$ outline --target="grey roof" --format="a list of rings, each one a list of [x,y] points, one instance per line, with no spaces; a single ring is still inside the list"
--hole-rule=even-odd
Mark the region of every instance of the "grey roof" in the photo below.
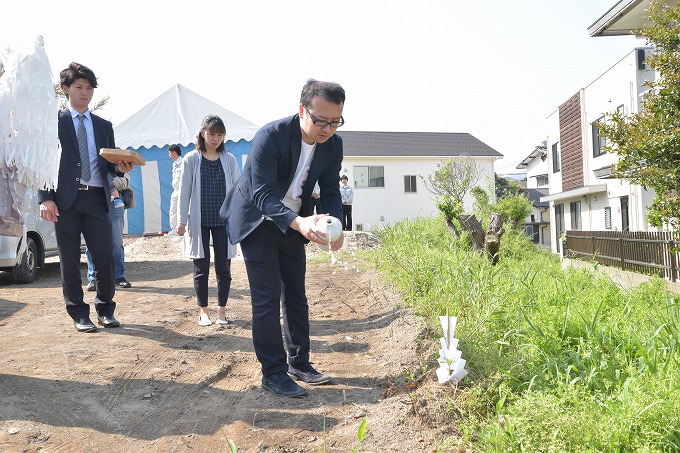
[[[549,194],[549,189],[545,188],[523,188],[518,191],[527,195],[528,199],[532,202],[535,207],[548,207],[550,203],[539,200],[540,198]]]
[[[488,157],[501,158],[503,155],[468,133],[398,132],[344,131],[339,131],[338,135],[343,138],[344,156],[361,157],[365,156],[396,157],[416,156],[453,157],[463,155],[474,157]]]

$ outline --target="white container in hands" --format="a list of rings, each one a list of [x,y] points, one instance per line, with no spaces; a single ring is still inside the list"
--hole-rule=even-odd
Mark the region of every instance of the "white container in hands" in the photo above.
[[[316,226],[316,231],[326,233],[328,237],[328,243],[321,244],[317,244],[321,250],[325,251],[329,251],[329,244],[333,242],[341,236],[342,232],[342,225],[341,221],[337,218],[330,216],[324,216],[317,221]]]

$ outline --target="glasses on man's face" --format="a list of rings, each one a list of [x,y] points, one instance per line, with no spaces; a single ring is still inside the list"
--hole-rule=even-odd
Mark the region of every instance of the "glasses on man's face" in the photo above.
[[[339,121],[322,121],[317,119],[309,112],[308,107],[304,105],[305,110],[309,116],[313,124],[318,127],[321,128],[328,126],[332,128],[337,128],[343,126],[345,122],[343,117],[341,116]]]

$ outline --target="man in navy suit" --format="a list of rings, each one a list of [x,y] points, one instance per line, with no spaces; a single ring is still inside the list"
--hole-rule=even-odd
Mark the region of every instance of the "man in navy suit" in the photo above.
[[[241,244],[250,286],[253,318],[252,332],[255,352],[263,370],[262,386],[278,396],[295,397],[306,395],[306,390],[294,382],[292,378],[314,385],[327,383],[332,379],[314,369],[310,362],[309,314],[305,286],[306,263],[305,244],[310,241],[327,245],[328,239],[324,229],[316,229],[316,221],[325,214],[340,218],[342,212],[338,181],[343,156],[342,139],[334,133],[344,122],[342,115],[345,98],[344,88],[337,84],[309,79],[304,86],[301,95],[298,114],[268,124],[259,130],[252,141],[249,155],[240,179],[228,194],[221,212],[227,223],[230,242]],[[311,194],[318,180],[322,212],[314,215]],[[342,235],[330,245],[334,252],[344,244]],[[280,324],[280,314],[283,314],[283,332],[285,347]]]
[[[91,254],[96,271],[96,289],[95,306],[98,322],[106,328],[117,327],[121,324],[114,316],[115,304],[113,300],[115,291],[111,224],[108,214],[110,195],[108,173],[120,176],[132,169],[134,165],[126,162],[110,163],[98,154],[100,148],[115,148],[113,129],[111,123],[91,113],[88,108],[98,82],[92,70],[77,63],[72,63],[59,74],[61,87],[68,100],[68,107],[58,113],[58,132],[61,148],[57,190],[39,191],[40,212],[43,219],[54,222],[60,262],[63,292],[67,311],[73,320],[76,330],[80,332],[91,332],[97,329],[90,318],[90,306],[84,302],[80,265],[82,233]]]

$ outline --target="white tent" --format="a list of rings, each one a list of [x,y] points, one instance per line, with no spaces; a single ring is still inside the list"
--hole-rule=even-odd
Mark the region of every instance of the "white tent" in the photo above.
[[[135,150],[144,157],[147,163],[141,167],[135,167],[131,173],[131,186],[135,193],[136,207],[127,211],[126,230],[128,234],[148,234],[169,231],[169,202],[172,191],[171,181],[172,163],[166,150],[170,144],[179,144],[183,155],[194,148],[195,139],[205,115],[212,114],[218,115],[224,122],[226,127],[225,142],[226,149],[233,154],[242,168],[250,148],[250,142],[258,129],[255,124],[182,86],[177,84],[114,128],[115,142],[119,148]]]
[[[195,142],[195,138],[204,117],[209,114],[218,115],[224,122],[227,127],[225,141],[231,140],[235,143],[243,139],[249,142],[258,130],[258,126],[181,85],[176,84],[140,110],[118,125],[115,129],[116,146],[125,149],[150,148],[154,146],[161,147],[171,144],[178,144],[186,146]]]

